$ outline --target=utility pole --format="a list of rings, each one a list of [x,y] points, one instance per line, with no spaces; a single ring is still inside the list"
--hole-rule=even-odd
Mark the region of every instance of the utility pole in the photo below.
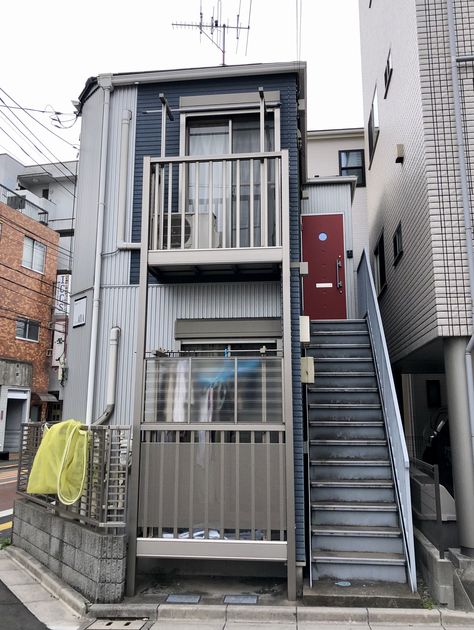
[[[247,26],[240,23],[240,13],[237,14],[235,26],[222,21],[222,0],[218,1],[217,16],[212,15],[209,21],[204,21],[201,2],[200,18],[198,22],[173,22],[171,26],[179,28],[198,29],[200,34],[205,36],[217,48],[222,52],[222,66],[225,66],[226,42],[226,35],[228,31],[234,32],[236,37],[236,51],[238,48],[241,31],[247,31],[246,53],[248,44],[248,36],[250,28],[250,22],[251,0],[250,1],[250,6]]]

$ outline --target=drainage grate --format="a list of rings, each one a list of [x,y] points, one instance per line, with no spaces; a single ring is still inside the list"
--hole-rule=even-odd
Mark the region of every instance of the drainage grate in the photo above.
[[[226,595],[224,598],[224,603],[227,604],[253,605],[257,604],[258,597],[255,595]]]
[[[169,594],[166,600],[166,603],[175,604],[198,604],[201,598],[201,595],[185,594]]]
[[[147,624],[149,620],[135,619],[100,619],[93,622],[88,626],[86,630],[142,630]]]

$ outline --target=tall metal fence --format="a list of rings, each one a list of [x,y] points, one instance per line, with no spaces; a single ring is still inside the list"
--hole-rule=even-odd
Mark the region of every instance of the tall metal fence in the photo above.
[[[30,422],[22,425],[17,486],[18,493],[50,509],[60,515],[65,515],[74,520],[80,521],[94,528],[105,530],[111,533],[126,527],[129,458],[130,446],[130,428],[119,426],[92,426],[88,428],[89,440],[86,480],[81,498],[71,506],[62,505],[55,494],[41,495],[27,493],[27,486],[33,463],[44,433],[45,423]]]

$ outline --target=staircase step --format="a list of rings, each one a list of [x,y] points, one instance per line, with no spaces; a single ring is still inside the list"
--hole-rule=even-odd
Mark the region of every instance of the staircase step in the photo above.
[[[383,421],[383,413],[380,404],[369,404],[363,403],[355,404],[333,403],[310,403],[308,406],[308,418],[310,422],[322,420],[327,421]]]
[[[345,480],[349,479],[358,480],[374,480],[391,479],[392,473],[390,462],[385,459],[378,460],[334,459],[329,459],[315,458],[310,460],[310,475],[312,480]]]
[[[316,501],[311,503],[311,510],[338,511],[365,512],[397,512],[397,506],[395,503],[371,502],[345,501],[347,502]]]
[[[330,388],[334,387],[341,388],[376,388],[377,384],[375,373],[373,371],[361,372],[328,371],[324,372],[319,370],[319,364],[317,361],[316,366],[315,384],[308,387],[308,391],[311,389],[317,389],[326,387]]]
[[[394,502],[395,498],[393,482],[389,479],[328,479],[324,480],[316,479],[310,482],[310,492],[311,502],[351,502],[356,496],[358,502]]]
[[[363,446],[386,446],[388,442],[384,439],[349,439],[345,440],[343,439],[313,439],[309,441],[311,445],[344,446],[362,447]]]
[[[349,580],[361,580],[382,581],[406,583],[406,564],[403,553],[392,553],[360,551],[349,552],[345,551],[325,551],[316,549],[312,552],[313,566],[313,578],[317,579],[326,577]]]
[[[311,519],[312,527],[323,525],[338,526],[385,526],[394,527],[398,526],[398,509],[396,503],[392,502],[372,501],[342,501],[327,500],[323,501],[311,501]]]
[[[352,320],[312,320],[310,323],[311,332],[333,331],[338,330],[338,331],[349,330],[358,330],[367,331],[367,323],[365,319],[356,319]]]
[[[308,386],[308,392],[314,393],[318,393],[322,392],[327,393],[352,393],[356,394],[363,393],[378,393],[378,387],[338,387],[318,386],[317,384],[314,386]]]
[[[380,397],[377,389],[371,390],[357,389],[329,388],[313,388],[307,391],[307,399],[309,404],[346,404],[350,405],[369,404],[380,404]]]
[[[323,376],[327,373],[342,372],[347,374],[356,372],[361,373],[373,374],[373,361],[372,357],[316,357],[315,362],[316,378]]]
[[[326,526],[322,525],[312,528],[312,534],[317,535],[332,536],[336,537],[341,536],[357,536],[364,537],[368,536],[373,537],[401,537],[401,530],[397,527],[384,527],[362,526]]]
[[[311,345],[316,344],[320,344],[324,345],[329,344],[352,344],[369,343],[370,338],[367,330],[339,330],[311,331]]]
[[[344,420],[313,420],[315,421],[310,421],[309,425],[312,427],[345,427],[349,428],[360,427],[371,428],[384,427],[384,421],[366,421]]]
[[[323,358],[372,358],[372,352],[370,344],[358,343],[346,343],[348,344],[340,343],[328,343],[324,344],[320,343],[310,343],[306,350],[306,355],[315,357],[316,359]]]
[[[394,486],[393,481],[388,479],[372,480],[366,479],[362,480],[346,479],[337,479],[333,480],[319,480],[311,481],[311,486],[314,487],[357,488],[393,488]]]
[[[318,562],[350,563],[363,564],[388,564],[405,565],[405,559],[402,554],[398,554],[377,552],[323,552],[316,550],[313,553],[313,559]]]

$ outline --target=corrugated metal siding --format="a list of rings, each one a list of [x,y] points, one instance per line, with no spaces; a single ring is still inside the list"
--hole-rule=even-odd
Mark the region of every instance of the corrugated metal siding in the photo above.
[[[281,317],[280,286],[278,282],[255,282],[257,283],[153,285],[149,288],[148,308],[147,351],[162,348],[170,351],[177,350],[178,346],[174,338],[175,319],[259,317]],[[121,334],[116,392],[117,398],[113,424],[130,424],[132,417],[135,381],[136,331],[136,308],[138,292],[138,285],[120,287],[108,287],[103,289],[102,294],[99,336],[98,361],[94,415],[98,417],[105,407],[108,357],[108,342],[110,330],[113,326],[120,326]]]
[[[137,87],[115,88],[111,96],[109,134],[107,158],[107,179],[103,251],[106,253],[103,258],[102,283],[106,285],[127,284],[129,279],[130,257],[130,252],[117,251],[117,232],[118,204],[120,169],[121,123],[124,110],[128,110],[133,114],[130,122],[127,191],[126,220],[129,228],[125,230],[125,239],[129,240],[132,211],[134,165],[136,110]]]
[[[99,88],[84,105],[83,116],[83,123],[81,131],[81,143],[79,164],[78,169],[76,219],[75,226],[75,243],[72,274],[72,285],[71,290],[73,294],[89,289],[93,285],[95,248],[96,242],[100,154],[101,144],[103,91]]]
[[[91,334],[92,290],[90,290],[77,295],[72,296],[71,303],[71,316],[69,320],[69,326],[67,340],[67,357],[68,377],[65,383],[64,389],[63,406],[63,418],[74,418],[81,420],[85,420],[90,340]],[[74,312],[74,299],[79,298],[84,296],[87,298],[86,319],[86,324],[75,328],[72,327],[73,316]]]

